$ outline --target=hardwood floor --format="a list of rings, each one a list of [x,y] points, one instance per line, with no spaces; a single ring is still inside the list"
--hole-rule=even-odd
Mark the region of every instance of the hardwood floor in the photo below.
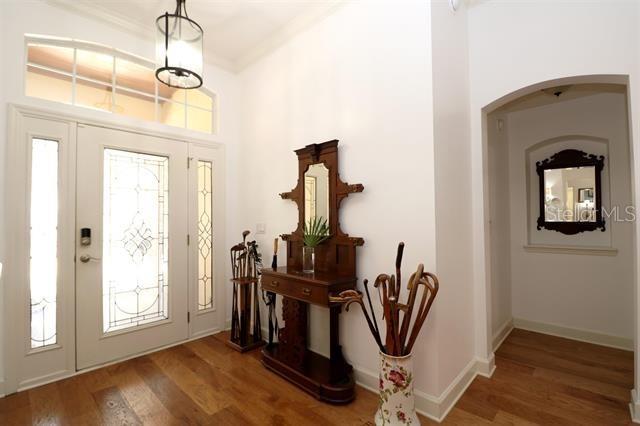
[[[228,425],[371,425],[378,396],[361,388],[357,389],[356,401],[346,406],[333,406],[321,403],[265,369],[260,363],[258,350],[244,356],[223,345],[224,336],[219,335],[205,338],[0,399],[0,425],[58,424],[79,425],[172,425],[195,424]],[[442,424],[451,425],[512,424],[575,425],[631,425],[628,406],[633,380],[633,353],[515,329],[496,353],[497,368],[492,379],[477,377]],[[436,424],[422,416],[422,424]]]

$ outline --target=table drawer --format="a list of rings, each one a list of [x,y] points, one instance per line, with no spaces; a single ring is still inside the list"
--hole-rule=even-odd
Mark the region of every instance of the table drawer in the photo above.
[[[262,288],[267,291],[271,291],[281,295],[297,299],[306,302],[320,305],[327,306],[329,302],[329,292],[327,286],[318,286],[301,281],[293,280],[275,276],[263,275],[262,280]]]
[[[276,277],[270,276],[263,274],[261,281],[262,290],[274,292],[280,294],[284,290],[285,286],[288,285],[288,281],[283,279],[280,277]]]

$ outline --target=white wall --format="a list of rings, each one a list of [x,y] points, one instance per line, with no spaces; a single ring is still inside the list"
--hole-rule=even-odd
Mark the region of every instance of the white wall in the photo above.
[[[504,113],[494,113],[489,115],[487,120],[489,184],[490,232],[491,297],[492,310],[491,325],[491,333],[493,338],[499,337],[498,334],[507,323],[512,319],[511,264],[511,224],[509,188],[509,155],[508,122]]]
[[[639,3],[628,1],[562,2],[545,0],[534,2],[518,1],[510,2],[496,1],[474,2],[469,11],[469,43],[471,134],[472,181],[474,245],[474,269],[477,355],[485,357],[490,353],[490,334],[486,319],[492,317],[488,282],[489,266],[485,255],[487,251],[488,215],[485,163],[487,155],[483,140],[486,134],[482,109],[507,94],[540,82],[566,77],[595,74],[615,74],[628,75],[633,89],[630,99],[633,109],[640,101],[638,90],[638,37]],[[633,124],[633,148],[636,167],[640,164],[638,135],[640,130],[637,119]],[[636,184],[634,198],[638,199],[640,185]]]
[[[619,93],[603,93],[508,114],[509,173],[511,224],[511,276],[514,318],[579,329],[630,339],[634,333],[633,316],[633,227],[631,222],[606,219],[606,233],[599,230],[569,236],[548,230],[536,230],[535,225],[539,212],[538,199],[538,177],[535,171],[535,163],[561,150],[571,148],[605,156],[602,186],[603,206],[610,210],[611,206],[625,207],[631,204],[631,178],[626,95]],[[531,253],[523,248],[530,242],[539,244],[580,246],[585,247],[612,247],[618,250],[616,256],[606,256],[587,254]],[[569,135],[581,135],[607,139],[608,145],[587,139],[572,138],[539,148],[528,157],[526,151],[542,141]],[[525,173],[527,157],[529,163],[529,176]]]
[[[153,123],[146,123],[125,117],[29,98],[24,95],[24,34],[28,33],[57,36],[95,42],[110,46],[145,57],[153,59],[155,54],[155,44],[153,40],[144,40],[136,37],[127,32],[117,30],[106,23],[74,14],[65,10],[54,7],[43,1],[0,1],[0,40],[4,41],[0,45],[3,61],[1,69],[4,74],[0,102],[0,179],[4,178],[4,162],[7,132],[5,122],[7,102],[46,108],[83,115],[88,118],[111,120],[115,123],[124,123],[152,130],[160,130],[170,132],[181,138],[187,138],[191,135],[203,137],[203,133],[194,133]],[[211,140],[226,144],[227,196],[226,204],[227,212],[227,223],[234,225],[237,208],[237,150],[239,135],[239,89],[237,76],[213,66],[206,65],[204,74],[205,86],[218,94],[219,108],[219,134],[210,137]],[[0,210],[4,223],[4,185],[0,185]],[[3,232],[0,241],[0,262],[2,262],[6,248],[4,246],[5,239]],[[0,382],[3,376],[3,351],[0,351]],[[0,327],[3,312],[0,308]]]
[[[473,358],[474,332],[473,322],[472,237],[471,220],[472,212],[469,194],[471,182],[470,166],[471,162],[468,146],[470,123],[468,106],[469,92],[467,49],[467,21],[466,10],[463,6],[454,14],[447,1],[434,1],[431,5],[431,19],[433,78],[433,100],[435,156],[436,244],[436,271],[442,285],[435,307],[436,313],[435,317],[438,336],[437,346],[438,354],[438,394],[442,393]]]
[[[266,222],[268,234],[258,237],[268,257],[271,239],[276,235],[293,231],[296,226],[296,206],[276,195],[294,187],[297,179],[297,161],[293,150],[305,145],[340,138],[340,176],[344,181],[364,184],[364,193],[351,195],[342,204],[340,221],[344,232],[365,238],[365,245],[358,249],[358,277],[371,279],[381,272],[393,272],[396,245],[400,240],[406,243],[403,273],[406,279],[421,261],[428,270],[435,270],[434,158],[432,115],[429,7],[418,1],[404,2],[402,8],[391,2],[351,2],[241,73],[243,85],[242,166],[245,171],[240,188],[241,199],[240,221],[247,226]],[[378,362],[377,349],[358,308],[341,315],[341,339],[345,356],[355,367],[376,374]],[[416,388],[423,392],[438,395],[437,314],[428,321],[416,346]],[[312,309],[312,346],[321,351],[326,348],[327,315],[324,310]],[[444,293],[450,284],[444,283]]]

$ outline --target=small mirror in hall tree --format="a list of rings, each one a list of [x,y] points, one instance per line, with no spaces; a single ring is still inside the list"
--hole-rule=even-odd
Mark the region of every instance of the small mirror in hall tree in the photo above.
[[[601,189],[601,175],[604,165],[604,156],[599,156],[572,149],[568,149],[559,152],[547,159],[536,163],[536,169],[539,176],[539,192],[540,214],[537,223],[538,231],[543,228],[560,232],[569,235],[598,229],[605,230],[605,222],[602,216]]]

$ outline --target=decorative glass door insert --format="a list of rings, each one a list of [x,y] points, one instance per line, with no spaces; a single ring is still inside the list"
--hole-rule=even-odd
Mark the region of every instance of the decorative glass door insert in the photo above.
[[[52,140],[33,138],[31,149],[31,190],[30,213],[30,277],[29,281],[30,299],[31,335],[31,348],[40,348],[57,343],[57,305],[58,271],[58,141]]]
[[[213,307],[214,282],[213,281],[213,257],[212,206],[212,163],[209,161],[203,161],[199,160],[198,163],[198,310],[205,310]]]
[[[169,243],[169,157],[112,149],[104,149],[103,208],[103,332],[111,332],[167,319],[169,315],[168,247]]]

